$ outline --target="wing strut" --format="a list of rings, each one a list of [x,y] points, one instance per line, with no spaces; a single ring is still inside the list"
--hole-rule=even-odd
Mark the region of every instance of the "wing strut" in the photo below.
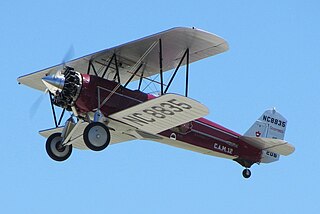
[[[187,48],[182,57],[171,78],[170,79],[168,84],[164,92],[164,93],[168,93],[167,92],[176,74],[185,58],[186,58],[187,63],[186,64],[186,86],[185,95],[187,98],[188,90],[188,81],[189,65],[189,49]]]
[[[98,73],[97,73],[95,68],[94,65],[93,66],[91,59],[89,62],[88,75],[90,71],[91,66],[93,70],[95,75],[98,76]]]
[[[164,93],[163,88],[163,69],[162,60],[163,62],[162,53],[162,41],[163,40],[159,39],[159,62],[160,72],[161,88],[161,95],[165,94]]]
[[[141,86],[144,73],[144,70],[142,70],[142,71],[139,82],[138,91],[140,91]]]
[[[114,53],[108,63],[107,67],[106,67],[104,72],[102,76],[103,79],[105,75],[111,64],[111,63],[115,56],[115,53]]]
[[[50,100],[53,116],[56,128],[58,127],[58,123],[57,120],[54,106],[53,101],[52,95],[53,97],[53,95],[50,91],[49,94]]]
[[[187,57],[186,61],[187,59],[186,68],[186,85],[185,92],[185,96],[188,97],[188,87],[189,73],[189,49],[188,47],[186,51],[187,53]]]
[[[114,59],[116,68],[116,73],[113,79],[115,80],[117,76],[118,82],[120,84],[121,84],[120,80],[120,76],[119,71],[117,58],[115,53],[114,55]]]
[[[53,95],[50,91],[49,93],[49,95],[52,111],[53,117],[56,128],[58,128],[60,125],[62,121],[63,117],[65,113],[65,109],[63,109],[60,115],[59,120],[57,120],[57,116],[54,105],[53,100]]]
[[[113,61],[114,61],[115,67],[116,72],[113,78],[113,80],[117,79],[118,83],[120,83],[120,75],[119,70],[117,57],[115,53],[114,53],[106,66],[102,75],[101,78],[104,78],[112,62]],[[101,73],[102,69],[101,68],[97,71],[93,63],[92,64],[92,60],[90,60],[88,65],[87,74],[90,74],[91,68],[92,68],[95,75],[98,76],[100,75],[98,73]],[[104,64],[103,66],[105,66]]]
[[[125,84],[124,86],[126,89],[126,87],[134,77],[143,65],[144,64],[140,64],[138,68],[136,70],[128,80]]]
[[[124,87],[126,87],[129,83],[135,76],[139,76],[137,73],[141,68],[144,64],[143,61],[145,58],[145,57],[149,55],[149,54],[157,44],[158,42],[159,41],[155,41],[146,51],[140,58],[132,68],[127,72],[132,74],[131,76],[125,84]],[[143,76],[143,74],[144,70],[140,73],[142,73],[140,76],[139,89],[140,90],[141,83]],[[135,72],[132,71],[135,69]]]

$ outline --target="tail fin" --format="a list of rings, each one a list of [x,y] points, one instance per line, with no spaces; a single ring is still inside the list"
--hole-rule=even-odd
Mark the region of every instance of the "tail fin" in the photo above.
[[[283,116],[274,109],[270,110],[268,110],[264,112],[261,116],[250,128],[243,136],[256,137],[271,138],[275,139],[279,139],[283,140],[284,138],[285,133],[286,129],[287,121]]]

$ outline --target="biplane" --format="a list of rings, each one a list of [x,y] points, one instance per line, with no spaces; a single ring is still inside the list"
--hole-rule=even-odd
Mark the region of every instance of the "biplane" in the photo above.
[[[109,145],[138,139],[149,140],[205,154],[233,160],[242,165],[244,169],[242,174],[246,179],[251,176],[250,168],[253,164],[268,163],[279,160],[280,155],[288,155],[294,152],[294,147],[284,140],[287,121],[283,116],[274,109],[265,111],[244,135],[239,134],[204,118],[209,112],[208,108],[199,102],[188,97],[189,71],[189,65],[194,62],[227,51],[229,46],[224,39],[208,32],[194,28],[175,28],[76,59],[17,78],[19,83],[49,94],[55,127],[38,132],[46,138],[46,151],[51,158],[56,161],[63,161],[69,158],[73,148],[84,150],[102,151]],[[185,85],[184,94],[169,93],[168,91],[177,73],[183,66],[185,70]],[[141,85],[143,81],[150,81],[157,82],[160,88],[157,95],[143,92]],[[163,76],[166,71],[172,71],[169,81],[165,82]],[[62,123],[64,112],[70,112],[70,116]],[[131,90],[128,85],[135,81],[137,87]],[[57,114],[56,108],[61,108],[61,115]],[[152,77],[156,75],[160,80],[156,81]]]

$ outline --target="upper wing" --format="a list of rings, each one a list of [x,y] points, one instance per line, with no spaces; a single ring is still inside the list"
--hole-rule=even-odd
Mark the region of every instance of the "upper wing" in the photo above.
[[[153,99],[116,113],[109,116],[110,118],[124,123],[151,134],[156,134],[188,122],[206,115],[209,113],[208,108],[196,101],[187,97],[175,94],[166,94],[164,95]]]
[[[163,71],[167,71],[176,67],[183,56],[184,52],[189,48],[189,63],[191,63],[223,52],[228,50],[228,45],[225,40],[213,34],[194,28],[184,28],[175,28],[137,40],[92,54],[67,62],[68,66],[72,67],[77,71],[81,73],[87,73],[89,62],[96,68],[97,73],[102,74],[115,53],[117,60],[121,83],[125,83],[131,76],[133,72],[132,70],[136,65],[138,63],[143,65],[143,66],[132,80],[133,81],[139,79],[142,73],[145,78],[159,73],[159,48],[158,43],[160,38],[162,45]],[[46,88],[41,79],[46,75],[54,73],[62,67],[62,63],[55,66],[30,74],[18,78],[18,82],[33,88],[44,91]],[[115,64],[112,62],[107,75],[104,77],[108,79],[113,79],[116,68]],[[186,64],[185,59],[182,65]]]
[[[257,137],[253,137],[241,136],[240,139],[257,148],[263,150],[267,150],[271,152],[277,153],[283,155],[289,155],[293,153],[295,149],[293,146],[286,141],[278,139],[266,138]]]

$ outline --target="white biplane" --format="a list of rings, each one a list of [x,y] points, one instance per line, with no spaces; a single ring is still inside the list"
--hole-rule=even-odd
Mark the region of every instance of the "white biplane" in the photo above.
[[[92,54],[17,78],[19,83],[41,91],[48,91],[54,116],[55,127],[41,131],[41,135],[47,138],[46,145],[46,151],[53,160],[64,161],[70,156],[73,148],[98,151],[105,149],[108,145],[137,139],[150,140],[201,153],[234,160],[244,167],[243,176],[247,179],[251,174],[249,168],[255,163],[268,163],[279,160],[280,155],[289,155],[294,151],[294,147],[283,140],[287,123],[286,119],[273,109],[265,111],[261,116],[243,136],[239,134],[204,118],[209,112],[204,105],[188,97],[189,64],[194,62],[223,52],[229,49],[225,40],[213,34],[194,28],[174,28],[169,30]],[[169,88],[178,71],[181,66],[185,66],[185,95],[168,93]],[[141,89],[142,80],[154,81],[153,75],[159,75],[160,96],[144,93]],[[168,82],[164,83],[163,73],[170,70],[174,72]],[[62,119],[66,110],[73,113],[61,126]],[[137,81],[137,88],[129,89],[128,84],[133,81]],[[59,118],[56,112],[54,105],[63,109]]]

